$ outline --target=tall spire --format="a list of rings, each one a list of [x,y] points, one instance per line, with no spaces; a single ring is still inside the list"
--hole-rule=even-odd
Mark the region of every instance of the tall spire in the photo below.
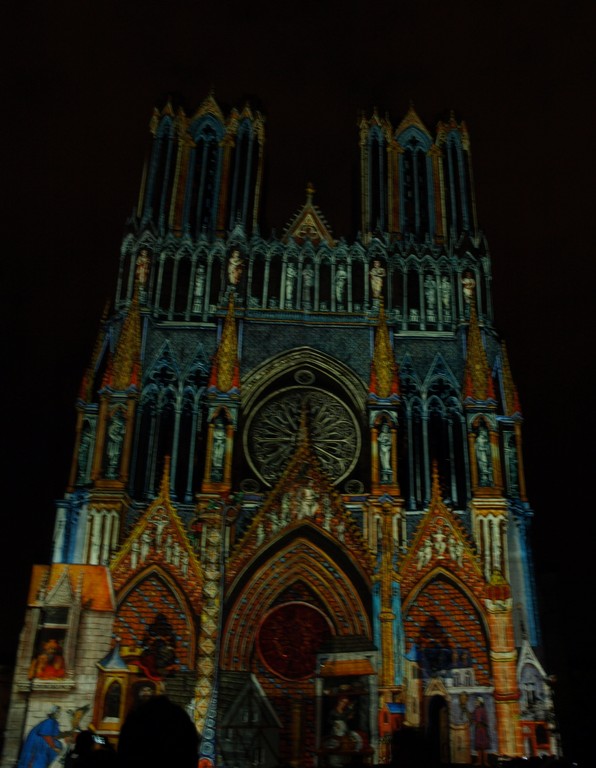
[[[437,504],[442,503],[442,497],[440,485],[438,465],[437,460],[433,458],[432,465],[432,481],[430,507],[434,506]]]
[[[370,391],[382,398],[388,398],[393,394],[397,394],[397,370],[389,335],[382,296],[380,302],[380,309],[375,338],[371,375]]]
[[[102,314],[100,324],[90,362],[83,376],[80,389],[80,399],[84,402],[91,402],[93,395],[93,389],[96,367],[106,335],[105,326],[108,316],[110,301],[106,300]]]
[[[504,398],[504,406],[505,414],[510,416],[516,413],[521,414],[521,409],[517,389],[514,384],[512,376],[505,342],[503,341],[501,345],[502,357],[503,382]]]
[[[230,292],[228,311],[226,317],[218,350],[216,354],[215,369],[216,387],[222,392],[227,392],[233,388],[239,386],[238,343],[235,321],[234,298],[234,293]]]
[[[138,301],[138,289],[136,286],[127,315],[124,320],[114,355],[111,384],[114,389],[122,391],[132,386],[139,386],[141,376],[140,365],[140,351],[141,343],[140,320]]]
[[[167,455],[164,460],[164,464],[160,488],[160,497],[164,500],[170,500],[170,468],[171,460],[169,455]]]
[[[467,343],[467,353],[464,376],[464,388],[466,396],[479,401],[484,401],[495,398],[485,350],[483,345],[477,315],[475,301],[473,297],[470,302],[470,312]]]

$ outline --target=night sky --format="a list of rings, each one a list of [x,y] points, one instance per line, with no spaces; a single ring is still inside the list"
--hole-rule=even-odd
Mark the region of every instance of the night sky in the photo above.
[[[544,628],[547,672],[557,675],[555,694],[567,755],[580,757],[587,753],[588,685],[595,686],[592,641],[587,625],[594,610],[591,565],[596,544],[593,482],[595,461],[593,293],[596,275],[592,245],[596,61],[592,39],[596,23],[596,4],[587,1],[441,2],[419,0],[346,4],[334,1],[276,2],[146,2],[67,0],[26,5],[3,25],[6,36],[3,99],[3,207],[2,287],[4,388],[2,577],[5,617],[0,635],[0,661],[12,664],[22,619],[31,563],[49,561],[55,500],[64,493],[74,439],[75,402],[83,370],[89,362],[103,306],[114,294],[121,237],[137,198],[152,111],[169,97],[191,115],[211,90],[225,113],[248,102],[266,115],[265,194],[261,234],[280,233],[304,201],[307,182],[315,184],[315,199],[335,235],[352,241],[358,228],[358,116],[376,109],[397,127],[411,102],[430,131],[453,110],[458,121],[465,120],[470,133],[479,222],[492,252],[495,323],[506,344],[525,419],[523,431],[528,496],[535,513],[532,537]]]

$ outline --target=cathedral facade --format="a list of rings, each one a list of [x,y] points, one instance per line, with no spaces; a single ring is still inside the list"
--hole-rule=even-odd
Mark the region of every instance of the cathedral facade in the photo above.
[[[375,114],[360,119],[354,152],[360,151],[360,232],[354,242],[334,238],[310,186],[280,237],[263,238],[259,231],[266,120],[248,107],[225,115],[210,95],[191,118],[169,104],[154,112],[139,200],[122,242],[115,295],[104,315],[76,405],[77,423],[68,485],[57,507],[51,564],[34,565],[17,657],[2,765],[14,766],[27,733],[51,711],[65,733],[88,727],[115,746],[125,715],[147,696],[164,693],[187,709],[201,736],[200,766],[292,766],[396,765],[411,741],[439,763],[488,764],[491,755],[557,754],[552,694],[539,658],[541,639],[528,530],[533,515],[524,481],[522,415],[504,343],[493,324],[490,250],[477,222],[469,135],[453,115],[430,133],[412,107],[397,127]]]

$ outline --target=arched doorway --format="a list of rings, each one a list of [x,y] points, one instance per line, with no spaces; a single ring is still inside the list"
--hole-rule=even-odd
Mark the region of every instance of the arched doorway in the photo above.
[[[427,727],[428,745],[428,750],[430,765],[438,766],[450,764],[449,730],[449,716],[447,704],[444,698],[438,695],[434,695],[430,700],[428,707],[428,723]]]

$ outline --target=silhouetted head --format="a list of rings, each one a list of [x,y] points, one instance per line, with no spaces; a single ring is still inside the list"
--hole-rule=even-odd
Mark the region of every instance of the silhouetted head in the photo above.
[[[123,768],[162,768],[169,765],[179,768],[196,768],[198,755],[199,737],[195,726],[184,709],[170,700],[166,695],[152,696],[148,701],[142,703],[128,714],[121,729],[118,746],[119,765]]]
[[[91,752],[94,746],[94,733],[90,730],[85,730],[78,733],[76,737],[74,751],[79,756],[86,755]]]

